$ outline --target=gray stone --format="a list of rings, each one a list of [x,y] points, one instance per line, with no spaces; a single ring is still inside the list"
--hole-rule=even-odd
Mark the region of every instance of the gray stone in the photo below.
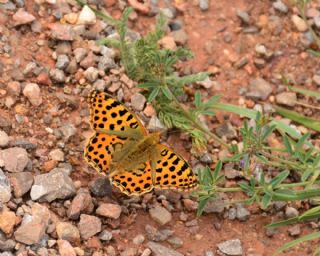
[[[55,24],[51,24],[49,28],[51,29],[51,37],[54,39],[66,41],[73,41],[75,38],[76,34],[73,29],[73,26],[68,24],[67,24],[53,23]]]
[[[285,211],[285,214],[286,218],[289,218],[287,219],[297,217],[299,214],[298,210],[296,208],[288,206]]]
[[[276,102],[283,105],[292,107],[296,105],[297,101],[297,97],[295,92],[283,92],[277,95],[276,96]]]
[[[5,131],[0,130],[0,147],[6,147],[8,145],[9,141],[9,137]]]
[[[101,231],[101,220],[98,218],[94,216],[83,214],[81,214],[80,219],[78,226],[81,236],[82,239],[86,240],[93,236]]]
[[[148,242],[147,245],[151,250],[153,252],[154,256],[182,256],[184,255],[180,253],[167,247],[166,247],[154,242]]]
[[[237,210],[234,208],[230,208],[228,211],[228,219],[231,220],[235,220],[237,215]]]
[[[97,79],[99,74],[99,70],[93,67],[90,67],[84,71],[84,75],[86,79],[90,82],[95,82]]]
[[[33,22],[36,18],[31,14],[27,12],[22,8],[19,8],[18,10],[12,17],[14,21],[15,26],[18,26],[23,24],[27,24]]]
[[[207,152],[205,152],[200,158],[200,160],[202,163],[209,164],[213,163],[213,161],[211,156],[212,155]]]
[[[197,82],[197,84],[201,85],[203,88],[208,89],[209,89],[213,86],[214,82],[208,77],[202,81]]]
[[[71,205],[69,207],[67,212],[67,216],[71,219],[75,220],[79,218],[80,214],[83,213],[89,214],[93,212],[94,204],[93,206],[92,198],[88,190],[84,188],[80,188],[77,193],[77,194],[72,201]]]
[[[56,69],[51,69],[49,73],[50,77],[52,78],[54,82],[60,83],[64,83],[65,81],[65,75],[63,71],[59,69],[54,68]]]
[[[199,2],[199,6],[202,12],[203,11],[207,11],[209,8],[209,0],[200,0]]]
[[[27,64],[23,71],[23,74],[27,75],[28,74],[32,74],[30,73],[34,72],[37,67],[37,64],[34,62],[31,62],[27,63]]]
[[[246,96],[254,99],[257,100],[265,100],[268,98],[272,91],[272,86],[265,80],[261,78],[257,78],[250,81],[249,91]]]
[[[145,239],[144,235],[140,234],[139,234],[133,238],[133,243],[137,245],[138,245],[142,244],[145,240]]]
[[[25,149],[17,147],[12,147],[14,148],[3,149],[5,150],[0,150],[0,167],[4,167],[4,169],[10,172],[22,172],[25,168],[29,162],[29,160],[27,152]]]
[[[103,241],[110,241],[113,237],[112,233],[110,231],[104,230],[99,234],[99,239]]]
[[[147,127],[148,130],[154,132],[162,130],[165,130],[166,128],[162,123],[157,117],[158,116],[152,116],[150,119],[148,124]]]
[[[220,243],[217,245],[219,250],[223,253],[227,255],[234,256],[241,256],[243,252],[241,242],[239,239],[234,239],[232,240],[228,240],[224,242]]]
[[[313,76],[312,79],[314,83],[318,86],[320,86],[320,75],[317,75],[317,74]]]
[[[288,232],[290,236],[295,237],[299,236],[301,234],[301,230],[300,225],[296,224],[298,225],[296,225],[289,227]]]
[[[288,12],[288,8],[281,0],[277,0],[277,1],[273,3],[273,8],[278,11],[282,13],[286,13]]]
[[[66,124],[60,127],[59,130],[61,133],[63,137],[63,139],[66,143],[70,138],[71,137],[75,135],[77,130],[73,124],[67,123],[69,124]]]
[[[212,251],[205,251],[204,256],[214,256],[214,252]]]
[[[108,56],[101,56],[99,59],[98,65],[98,69],[100,70],[107,71],[111,69],[116,67],[116,65],[113,59]]]
[[[55,149],[51,151],[50,150],[49,157],[51,159],[59,162],[63,162],[64,160],[64,152],[60,149]]]
[[[134,110],[138,111],[142,111],[144,108],[146,101],[146,100],[145,96],[139,93],[135,93],[131,98],[131,105]]]
[[[220,199],[215,199],[211,201],[209,201],[206,205],[206,206],[204,210],[205,213],[223,213],[225,209],[226,209],[228,205],[227,204],[224,200]]]
[[[71,178],[65,172],[57,168],[50,172],[51,173],[37,175],[35,178],[34,185],[32,186],[30,195],[33,200],[45,201],[50,202],[56,199],[65,199],[70,197],[74,195],[76,191],[73,183]]]
[[[234,128],[230,122],[226,122],[216,128],[216,132],[219,137],[224,137],[228,139],[232,139],[237,138],[237,132],[235,128]]]
[[[188,40],[188,34],[184,31],[186,30],[181,29],[180,30],[174,31],[171,32],[171,34],[174,40],[177,44],[178,45],[182,45],[182,46],[186,44]]]
[[[18,173],[14,173],[10,174],[9,178],[14,192],[15,197],[18,198],[22,197],[25,194],[30,190],[34,180],[31,172],[22,172]]]
[[[93,195],[100,197],[109,196],[107,195],[111,196],[112,192],[112,188],[109,180],[105,177],[103,176],[101,176],[97,178],[92,182],[89,185],[90,190]]]
[[[79,243],[80,241],[80,233],[77,227],[67,222],[58,222],[56,225],[56,231],[59,239],[67,240],[68,241],[72,243]]]
[[[250,213],[242,204],[238,204],[236,207],[236,215],[237,219],[241,221],[245,221],[249,219],[250,215]]]
[[[145,229],[148,239],[157,242],[164,241],[168,239],[174,232],[174,231],[167,229],[158,230],[158,229],[152,226],[147,224],[145,227]]]
[[[56,64],[56,68],[64,70],[62,69],[64,69],[69,65],[70,61],[68,56],[64,54],[60,55],[58,55]]]
[[[11,188],[9,180],[1,169],[0,170],[0,204],[3,203],[5,203],[9,201],[11,197]]]
[[[237,17],[239,17],[241,21],[245,24],[249,24],[250,22],[250,17],[248,13],[248,12],[241,10],[237,10],[236,13]]]
[[[166,241],[175,249],[179,248],[183,246],[183,240],[180,238],[175,236],[170,238]]]
[[[165,208],[157,205],[156,207],[152,208],[149,211],[149,215],[150,213],[151,218],[161,225],[164,225],[168,223],[172,220],[172,216],[170,212]]]
[[[16,244],[16,242],[14,240],[10,239],[2,241],[0,238],[0,251],[11,251],[15,248]]]

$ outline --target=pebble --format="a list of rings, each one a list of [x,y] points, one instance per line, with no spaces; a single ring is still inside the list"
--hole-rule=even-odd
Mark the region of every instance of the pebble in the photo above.
[[[104,71],[109,71],[111,69],[116,68],[116,63],[115,65],[114,59],[108,56],[101,56],[99,59],[98,65],[98,69]]]
[[[248,220],[250,216],[250,212],[241,204],[237,204],[236,209],[236,216],[239,221],[244,221]]]
[[[56,64],[56,68],[58,69],[62,69],[62,70],[66,68],[69,65],[70,61],[69,57],[67,55],[63,54],[62,55],[58,55]]]
[[[8,235],[12,233],[16,222],[16,217],[15,213],[11,211],[4,210],[0,212],[0,230],[4,232],[4,233]]]
[[[143,243],[145,240],[145,239],[144,235],[140,234],[139,234],[133,238],[133,242],[135,245],[139,245]]]
[[[89,214],[93,212],[94,205],[93,204],[92,198],[88,190],[84,188],[80,188],[77,193],[77,195],[73,198],[72,202],[67,211],[67,215],[69,219],[75,220],[79,218],[80,214],[83,213]]]
[[[158,229],[152,226],[147,224],[145,227],[145,229],[148,239],[157,242],[164,241],[168,239],[174,232],[174,231],[167,229],[158,230]]]
[[[197,210],[198,206],[198,202],[194,201],[190,199],[186,198],[187,199],[183,199],[183,203],[185,207],[188,211],[193,211]]]
[[[154,242],[148,242],[147,245],[151,250],[153,252],[154,256],[182,256],[184,255],[180,253],[167,247],[166,247]]]
[[[50,150],[49,157],[50,159],[55,161],[62,162],[64,161],[64,152],[60,149],[55,149],[51,151]]]
[[[135,93],[131,98],[131,105],[134,110],[138,111],[142,111],[144,108],[146,101],[146,100],[145,96],[139,93]]]
[[[172,216],[170,212],[165,208],[157,205],[156,207],[150,209],[149,212],[151,218],[155,221],[161,225],[164,225],[168,223],[172,220]]]
[[[106,203],[102,203],[96,210],[96,214],[100,215],[101,216],[110,218],[114,219],[118,219],[120,216],[122,211],[121,206],[120,206],[116,204]]]
[[[74,31],[72,26],[68,24],[53,23],[55,24],[51,24],[48,26],[51,30],[51,37],[54,39],[65,41],[72,41],[75,39],[76,35],[75,31]]]
[[[61,133],[63,137],[64,142],[67,142],[70,138],[76,134],[77,130],[73,124],[69,123],[68,123],[64,125],[59,128],[59,130]]]
[[[14,240],[10,239],[4,240],[3,242],[0,238],[0,251],[11,251],[15,248],[16,244],[16,242]]]
[[[21,172],[19,173],[12,173],[9,177],[11,186],[12,186],[15,197],[18,198],[22,197],[25,194],[30,190],[34,180],[33,176],[31,172]]]
[[[320,16],[316,16],[318,17],[314,17],[314,23],[317,29],[320,29]]]
[[[32,186],[30,195],[32,200],[46,201],[50,202],[56,199],[65,199],[70,197],[74,195],[76,191],[72,179],[65,173],[67,172],[57,168],[46,174],[42,174],[35,176],[34,181],[34,185]]]
[[[257,78],[252,80],[251,81],[249,87],[249,92],[247,92],[246,96],[253,99],[258,100],[265,100],[268,98],[272,91],[272,87],[269,82],[268,82],[262,78]]]
[[[99,176],[101,177],[98,177],[89,184],[89,187],[92,194],[99,197],[110,196],[112,192],[112,187],[110,183],[109,179],[103,176]]]
[[[147,248],[142,252],[141,256],[150,256],[152,253],[152,251],[148,248]]]
[[[59,69],[51,69],[49,73],[50,76],[52,80],[58,83],[64,83],[65,81],[65,75],[63,71]]]
[[[155,115],[151,117],[147,126],[147,129],[150,131],[154,132],[159,131],[167,129],[166,128],[162,123],[157,117],[157,115],[156,117]]]
[[[12,17],[15,22],[15,26],[20,26],[18,25],[26,24],[30,23],[35,20],[35,17],[31,14],[25,11],[24,9],[20,8]]]
[[[312,78],[313,82],[318,86],[320,87],[320,75],[314,75]],[[1,135],[0,137],[1,139]]]
[[[213,81],[208,77],[207,77],[202,81],[200,81],[196,83],[202,86],[202,87],[206,89],[210,89],[213,85]]]
[[[121,251],[120,256],[136,256],[137,254],[137,249],[135,248],[129,248],[125,249],[122,253]]]
[[[292,226],[288,228],[288,232],[290,236],[295,237],[299,236],[301,234],[301,230],[300,225],[296,225]]]
[[[22,243],[29,245],[36,244],[42,239],[45,234],[46,227],[47,227],[46,223],[39,218],[36,218],[36,219],[26,223],[22,223],[22,224],[14,233],[15,240]]]
[[[207,11],[209,8],[209,0],[200,0],[199,2],[199,6],[201,11]]]
[[[99,239],[103,241],[108,241],[112,240],[113,236],[112,233],[106,230],[103,230],[99,235]]]
[[[39,84],[33,83],[28,83],[23,90],[23,95],[27,97],[30,102],[33,106],[39,106],[42,102],[42,98],[40,93],[40,89],[38,85]]]
[[[224,200],[218,198],[218,199],[211,201],[209,201],[206,205],[205,209],[204,210],[205,213],[223,213],[225,209],[227,206]]]
[[[237,17],[240,18],[241,21],[245,24],[249,24],[250,22],[250,17],[248,13],[248,12],[241,10],[237,10],[236,13]]]
[[[58,222],[56,225],[56,231],[59,239],[67,240],[68,241],[72,243],[79,243],[80,241],[80,234],[78,228],[70,223],[66,222]]]
[[[183,29],[179,29],[181,30],[173,31],[170,33],[174,40],[177,45],[181,45],[182,46],[186,44],[188,40],[188,35]]]
[[[87,56],[88,52],[89,52],[87,48],[77,48],[73,51],[76,62],[79,63]]]
[[[11,188],[9,180],[0,167],[0,204],[3,203],[5,203],[9,201],[11,197]]]
[[[84,75],[86,79],[90,82],[92,82],[92,83],[96,81],[99,75],[99,70],[93,67],[90,67],[84,71]]]
[[[224,242],[217,244],[218,249],[223,253],[227,255],[234,256],[241,256],[243,252],[241,242],[239,239],[234,239],[232,240],[228,240]]]
[[[4,167],[5,170],[9,172],[22,172],[25,168],[29,162],[29,160],[27,152],[24,148],[16,147],[11,147],[13,148],[3,149],[5,150],[0,150],[0,167]]]
[[[296,208],[288,206],[287,208],[286,206],[285,215],[287,219],[297,217],[299,214],[298,210]]]
[[[6,147],[8,145],[9,141],[9,137],[5,131],[0,130],[0,147]]]
[[[283,105],[292,107],[296,105],[297,101],[297,96],[295,92],[283,92],[281,93],[276,95],[276,102]]]
[[[62,256],[77,256],[76,252],[72,246],[69,242],[65,240],[60,240],[60,238],[57,242],[59,250],[59,255]]]
[[[183,246],[183,240],[180,238],[175,236],[170,238],[166,241],[175,249],[179,248]]]
[[[281,0],[277,0],[277,1],[273,3],[273,8],[278,11],[285,14],[288,13],[288,8]]]
[[[83,214],[81,214],[80,219],[78,226],[81,236],[82,239],[86,240],[93,236],[101,231],[101,220],[98,218],[94,216]]]
[[[306,32],[308,30],[308,26],[307,25],[303,19],[297,15],[295,15],[295,14],[291,16],[291,20],[299,32]]]
[[[229,121],[222,124],[216,128],[216,132],[219,137],[224,137],[228,139],[233,139],[237,138],[237,132],[236,130]]]
[[[94,12],[86,5],[82,8],[82,9],[79,15],[78,19],[77,24],[86,25],[91,25],[96,23],[96,16]]]
[[[212,251],[208,251],[210,250],[204,252],[204,256],[214,256],[214,252]]]

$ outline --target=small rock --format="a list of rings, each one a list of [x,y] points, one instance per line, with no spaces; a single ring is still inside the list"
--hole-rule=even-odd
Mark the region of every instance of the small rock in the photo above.
[[[209,8],[209,0],[200,0],[199,2],[199,6],[202,12],[203,11],[207,11]]]
[[[99,70],[93,67],[89,67],[88,69],[84,71],[84,75],[86,79],[90,82],[95,82],[97,79],[99,74]]]
[[[174,231],[167,229],[159,230],[156,228],[150,225],[146,225],[145,228],[145,229],[148,239],[157,242],[164,241],[168,239],[174,232]]]
[[[121,251],[120,256],[136,256],[137,254],[137,249],[135,248],[129,248],[125,249],[122,253]]]
[[[139,245],[143,243],[145,241],[145,237],[141,234],[139,234],[133,238],[133,242],[135,245]]]
[[[277,95],[276,96],[276,102],[283,105],[292,107],[296,105],[297,101],[297,97],[295,92],[283,92]]]
[[[149,12],[149,7],[145,4],[138,2],[140,1],[134,0],[128,0],[129,5],[132,6],[133,9],[140,12],[144,14],[148,14]]]
[[[132,108],[136,110],[137,111],[142,111],[145,105],[146,101],[146,100],[145,96],[139,93],[135,93],[131,98],[131,102]]]
[[[81,11],[78,18],[77,24],[85,25],[89,25],[97,23],[96,22],[96,16],[94,12],[86,5],[85,5]]]
[[[162,123],[157,117],[157,115],[156,117],[155,115],[151,117],[147,126],[147,129],[150,131],[154,132],[159,131],[167,129],[166,128]]]
[[[0,147],[6,147],[8,145],[9,141],[9,137],[5,131],[0,130]]]
[[[296,237],[300,235],[301,234],[301,230],[300,225],[295,225],[291,227],[288,229],[288,231],[289,235],[293,237]]]
[[[0,204],[3,203],[5,203],[9,201],[11,197],[11,187],[8,179],[2,170],[0,168]]]
[[[84,48],[77,48],[73,51],[75,58],[76,62],[79,63],[86,57],[88,53],[88,49]]]
[[[0,251],[11,251],[15,248],[16,244],[16,242],[15,241],[11,239],[8,239],[4,241],[0,240]]]
[[[303,19],[297,15],[292,15],[291,19],[293,23],[296,27],[299,32],[306,32],[308,30],[308,26],[307,25]]]
[[[15,26],[20,26],[18,25],[26,24],[30,23],[35,20],[35,17],[31,14],[27,12],[21,8],[12,16],[12,17],[15,22]]]
[[[95,196],[102,197],[106,196],[111,195],[112,191],[112,188],[109,180],[105,177],[99,176],[101,177],[96,178],[93,182],[92,181],[89,185],[90,190]]]
[[[183,246],[183,240],[181,238],[177,237],[172,237],[168,239],[167,242],[175,249],[179,248]]]
[[[214,252],[212,251],[205,251],[204,256],[214,256]]]
[[[33,106],[39,106],[42,102],[42,98],[40,93],[40,89],[38,85],[34,83],[28,83],[25,87],[23,91],[24,96],[26,96]]]
[[[175,50],[177,48],[174,38],[171,36],[165,36],[161,38],[158,43],[159,43],[160,46],[165,49]]]
[[[217,245],[219,250],[223,253],[227,255],[234,256],[241,256],[243,252],[241,244],[241,241],[238,239],[232,239],[234,240],[230,240],[220,243]]]
[[[51,24],[48,26],[51,30],[51,37],[54,39],[66,41],[72,41],[75,39],[76,35],[76,34],[74,31],[72,26],[68,24],[53,23],[55,24]]]
[[[13,231],[14,226],[16,222],[16,216],[14,212],[4,210],[0,212],[0,230],[4,232],[4,233],[8,235],[12,233]]]
[[[120,216],[122,209],[121,211],[121,206],[120,206],[116,204],[107,203],[103,203],[97,208],[96,213],[97,214],[101,216],[102,216],[114,219],[118,219]]]
[[[272,86],[265,80],[261,78],[259,78],[251,80],[249,88],[249,92],[247,93],[247,97],[252,98],[256,100],[265,100],[268,98],[272,91]]]
[[[197,84],[201,85],[202,86],[206,89],[210,89],[213,85],[213,80],[212,82],[208,76],[205,80],[197,82]]]
[[[237,17],[240,18],[241,21],[245,24],[249,24],[250,22],[250,17],[248,13],[248,12],[241,10],[237,10],[236,13]]]
[[[179,29],[181,30],[173,31],[170,33],[172,36],[174,40],[177,44],[177,45],[181,45],[182,46],[186,44],[188,40],[188,35],[183,29]]]
[[[228,139],[232,139],[237,138],[237,132],[235,128],[234,128],[230,122],[226,122],[216,128],[216,132],[219,137],[224,137]]]
[[[170,212],[165,208],[157,205],[156,207],[150,209],[149,212],[151,218],[161,225],[164,225],[168,223],[172,220],[172,216]]]
[[[186,198],[187,199],[183,199],[183,203],[185,207],[188,211],[193,211],[197,210],[198,206],[198,202],[196,202],[190,199]]]
[[[46,226],[47,226],[45,222],[44,222],[40,219],[36,218],[36,219],[21,225],[14,233],[15,240],[22,243],[29,245],[36,244],[40,241],[45,234]]]
[[[103,230],[99,235],[99,239],[103,241],[110,241],[113,237],[112,233],[106,230]]]
[[[92,213],[94,206],[92,200],[92,198],[88,190],[83,188],[80,188],[73,200],[69,208],[68,207],[67,215],[69,218],[74,220],[79,218],[80,214],[83,213],[89,214]]]
[[[296,208],[288,206],[285,211],[285,214],[286,218],[289,218],[287,219],[297,217],[299,214],[298,210]]]
[[[111,58],[108,56],[101,56],[99,59],[98,65],[98,69],[104,71],[109,71],[111,69],[116,67],[116,65],[113,58]]]
[[[223,213],[223,212],[227,206],[228,206],[224,200],[218,198],[218,199],[213,200],[208,202],[204,210],[205,213]]]
[[[31,172],[21,172],[19,173],[13,173],[9,176],[10,182],[14,192],[15,197],[18,198],[22,197],[25,194],[30,190],[34,180],[33,176]]]
[[[318,17],[314,17],[314,23],[317,29],[320,29],[320,16],[316,16]]]
[[[52,150],[49,154],[49,157],[50,159],[55,161],[62,162],[64,161],[64,152],[60,149],[56,149]]]
[[[94,216],[83,214],[81,214],[80,219],[78,226],[81,236],[82,239],[86,240],[93,236],[101,231],[101,223],[100,219]]]
[[[288,8],[281,0],[277,0],[277,1],[273,3],[273,8],[278,11],[282,13],[286,13],[288,12]]]
[[[312,79],[314,83],[318,86],[320,86],[320,75],[314,75]]]
[[[57,242],[59,250],[59,254],[62,256],[77,256],[77,255],[74,249],[68,241],[64,240],[58,240]]]
[[[67,142],[70,138],[76,134],[77,130],[73,124],[69,123],[68,123],[64,125],[59,128],[59,130],[61,133],[63,137],[64,142]]]
[[[245,221],[249,219],[250,215],[250,212],[245,208],[244,207],[242,204],[238,204],[236,208],[236,215],[237,219],[241,221]]]
[[[70,61],[68,56],[64,54],[62,55],[58,55],[56,64],[56,68],[58,69],[62,69],[62,70],[66,68],[69,65]]]
[[[147,248],[142,252],[141,256],[150,256],[152,253],[152,251],[148,248]]]
[[[17,147],[12,147],[14,148],[3,149],[5,150],[0,150],[0,167],[4,166],[4,169],[10,172],[22,172],[25,168],[29,162],[29,160],[27,152],[25,149]]]
[[[51,69],[49,75],[50,73],[50,76],[55,82],[60,83],[64,83],[65,81],[65,75],[63,71],[59,69]]]
[[[56,231],[59,239],[61,239],[69,241],[71,243],[79,243],[80,241],[80,234],[78,228],[71,224],[72,223],[64,222],[58,222],[56,225]]]
[[[76,191],[73,183],[71,178],[65,172],[57,168],[47,174],[42,174],[35,176],[34,186],[32,186],[30,195],[33,200],[45,201],[50,202],[56,199],[65,199],[70,197],[74,195]]]
[[[153,252],[154,256],[182,256],[184,255],[180,253],[167,247],[166,247],[154,242],[148,242],[147,245],[151,250]]]

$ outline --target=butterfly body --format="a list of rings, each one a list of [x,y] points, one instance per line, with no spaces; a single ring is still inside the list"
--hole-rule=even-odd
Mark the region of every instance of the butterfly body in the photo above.
[[[88,101],[90,106],[90,123],[95,132],[88,142],[84,154],[85,158],[89,164],[102,174],[108,175],[110,181],[124,193],[128,195],[140,195],[150,191],[154,188],[171,188],[183,190],[188,190],[197,187],[198,183],[196,177],[187,163],[170,148],[160,143],[160,133],[148,133],[137,117],[132,113],[122,104],[104,92],[94,91],[89,95]]]

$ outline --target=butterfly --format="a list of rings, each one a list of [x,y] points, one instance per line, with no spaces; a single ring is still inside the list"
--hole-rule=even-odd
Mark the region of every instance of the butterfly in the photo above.
[[[99,172],[108,176],[111,183],[123,193],[129,195],[140,195],[149,192],[154,188],[169,189],[190,190],[198,187],[198,181],[187,162],[170,148],[160,143],[160,132],[149,133],[136,116],[125,106],[111,96],[104,92],[93,90],[89,95],[88,100],[90,111],[90,123],[95,132],[88,141],[85,149],[84,156],[87,162]]]

